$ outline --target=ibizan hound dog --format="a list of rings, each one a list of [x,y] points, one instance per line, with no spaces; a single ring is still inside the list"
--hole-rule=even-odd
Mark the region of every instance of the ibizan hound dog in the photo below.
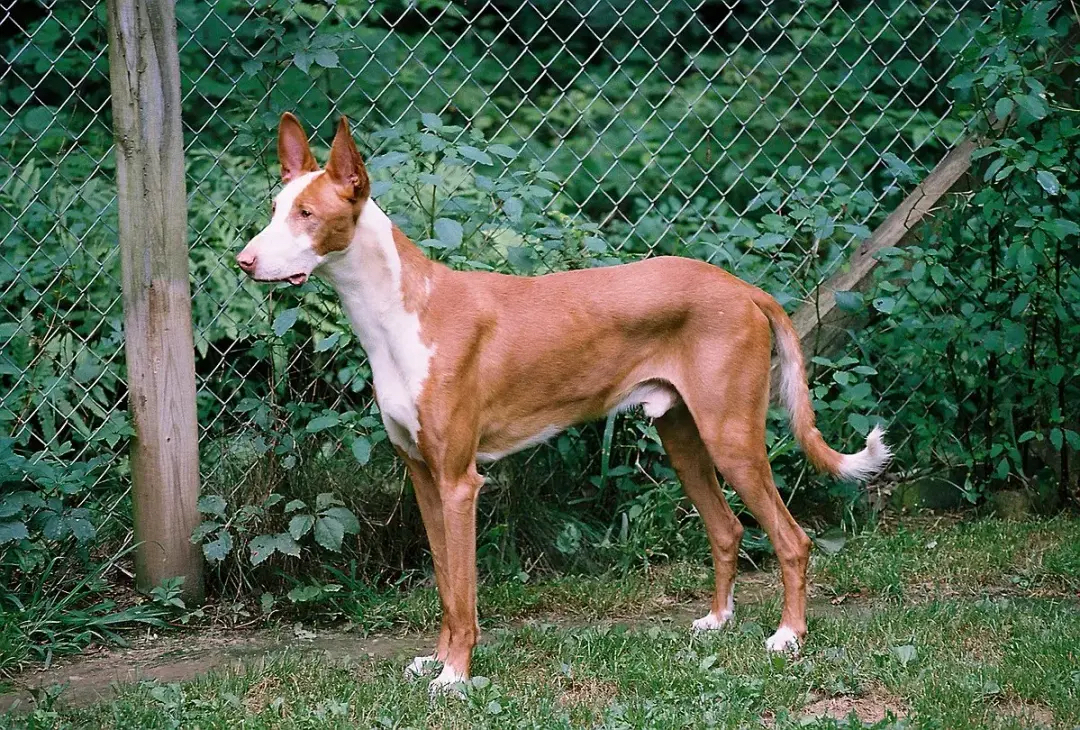
[[[408,669],[416,675],[442,667],[432,690],[467,679],[479,632],[476,604],[476,504],[483,479],[476,466],[546,440],[563,429],[636,404],[653,420],[670,460],[707,529],[715,570],[715,592],[709,613],[692,624],[695,630],[719,629],[732,618],[733,590],[742,526],[725,501],[716,472],[730,484],[771,538],[782,572],[784,599],[780,627],[766,642],[771,651],[794,651],[806,633],[805,578],[811,542],[789,513],[774,484],[764,442],[770,380],[771,332],[775,336],[782,366],[781,391],[797,439],[812,465],[841,479],[864,480],[881,470],[890,456],[879,429],[872,430],[862,451],[845,456],[829,447],[815,427],[799,339],[786,313],[770,295],[710,264],[666,256],[623,265],[526,277],[452,270],[427,258],[371,200],[369,178],[344,118],[339,124],[325,169],[319,170],[297,118],[287,113],[280,120],[278,150],[284,187],[275,198],[270,222],[237,256],[239,267],[256,281],[303,283],[315,272],[333,286],[370,362],[377,402],[390,440],[408,467],[430,543],[443,617],[435,653],[415,659]]]

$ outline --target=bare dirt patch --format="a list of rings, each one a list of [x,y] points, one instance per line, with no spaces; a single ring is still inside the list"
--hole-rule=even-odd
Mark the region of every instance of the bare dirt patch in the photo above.
[[[872,693],[868,695],[856,697],[850,696],[824,697],[814,699],[802,709],[800,714],[807,718],[821,718],[826,717],[838,720],[848,719],[853,713],[863,724],[875,724],[891,716],[898,719],[905,717],[907,712],[902,702],[897,698],[882,694]]]
[[[598,680],[594,678],[568,679],[560,683],[560,694],[557,701],[560,706],[568,708],[581,706],[593,710],[598,710],[610,703],[617,693],[617,686],[614,682]]]
[[[265,676],[249,688],[241,701],[249,714],[258,714],[265,710],[278,696],[281,689],[280,682],[275,676]]]
[[[1052,728],[1057,726],[1054,713],[1046,706],[1016,698],[994,705],[993,713],[1004,719],[1021,721],[1025,727],[1034,728]]]
[[[47,670],[19,675],[14,681],[15,691],[0,695],[0,712],[31,706],[35,692],[61,686],[60,702],[70,705],[83,705],[113,698],[117,686],[145,680],[164,682],[179,682],[189,680],[213,670],[239,669],[246,663],[268,655],[291,651],[322,655],[330,662],[347,663],[360,657],[409,658],[428,649],[434,638],[416,635],[367,637],[341,632],[246,631],[242,632],[209,632],[171,637],[147,639],[127,649],[104,650],[92,658],[78,657]],[[250,701],[259,702],[257,693]],[[262,691],[267,694],[271,688],[263,687]]]

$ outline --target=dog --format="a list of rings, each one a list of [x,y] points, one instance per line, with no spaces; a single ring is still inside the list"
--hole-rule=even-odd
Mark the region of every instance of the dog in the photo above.
[[[477,616],[476,504],[483,480],[477,466],[548,440],[565,428],[636,405],[653,421],[672,465],[707,529],[715,570],[715,590],[709,613],[692,624],[696,631],[721,629],[733,616],[733,582],[743,528],[725,500],[717,476],[718,471],[767,532],[781,566],[784,600],[779,628],[766,641],[768,651],[796,651],[806,632],[806,572],[811,541],[791,516],[775,486],[764,442],[770,384],[771,338],[775,336],[781,367],[780,389],[796,439],[814,468],[841,479],[864,481],[881,471],[891,456],[880,429],[873,429],[860,452],[844,455],[827,446],[815,425],[799,338],[783,308],[767,293],[712,265],[687,258],[658,257],[627,264],[529,277],[453,270],[431,260],[398,229],[371,198],[369,177],[345,119],[340,119],[325,168],[318,168],[302,126],[292,114],[282,115],[277,135],[283,188],[273,200],[270,223],[237,254],[238,266],[255,281],[301,284],[316,273],[335,289],[370,364],[376,398],[390,442],[407,465],[429,540],[443,619],[434,653],[414,659],[406,671],[414,676],[439,671],[431,686],[434,692],[470,678],[470,659],[480,633]]]

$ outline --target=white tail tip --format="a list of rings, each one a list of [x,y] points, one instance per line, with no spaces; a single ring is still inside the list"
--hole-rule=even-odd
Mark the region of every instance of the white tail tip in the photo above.
[[[881,472],[893,455],[884,440],[884,430],[879,426],[875,426],[868,435],[865,448],[857,453],[844,455],[839,468],[837,476],[846,480],[860,482],[865,482]]]

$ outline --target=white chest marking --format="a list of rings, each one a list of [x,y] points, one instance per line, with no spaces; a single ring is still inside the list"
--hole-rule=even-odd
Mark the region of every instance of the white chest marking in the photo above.
[[[402,279],[401,262],[393,237],[392,223],[372,200],[365,202],[351,244],[338,255],[329,255],[319,271],[337,290],[346,313],[370,362],[379,407],[390,441],[416,458],[420,456],[416,445],[419,433],[418,402],[435,350],[423,343],[419,316],[405,308],[401,285]]]

